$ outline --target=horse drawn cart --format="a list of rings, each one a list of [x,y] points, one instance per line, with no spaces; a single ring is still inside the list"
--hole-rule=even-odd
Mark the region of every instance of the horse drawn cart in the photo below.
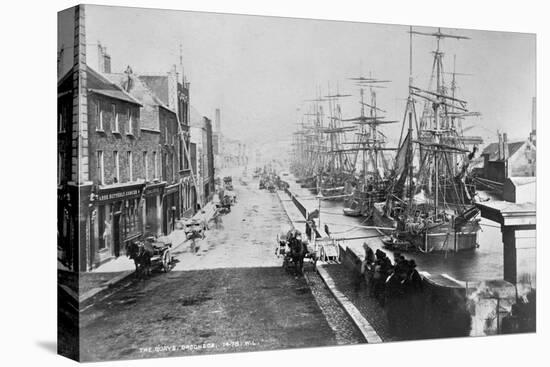
[[[233,190],[232,176],[227,176],[223,178],[224,185],[224,189],[227,190]]]
[[[148,236],[142,241],[136,241],[132,242],[128,245],[127,252],[128,257],[134,260],[137,274],[145,275],[149,275],[153,268],[159,269],[165,272],[169,272],[172,267],[172,260],[171,251],[172,243],[167,238],[152,236]]]
[[[308,261],[315,268],[318,258],[319,260],[318,254],[314,247],[307,241],[302,239],[302,235],[300,231],[296,229],[292,229],[289,231],[278,234],[276,239],[277,245],[275,253],[277,257],[283,257],[283,267],[288,270],[293,266],[297,274],[302,274],[303,272],[304,261]]]

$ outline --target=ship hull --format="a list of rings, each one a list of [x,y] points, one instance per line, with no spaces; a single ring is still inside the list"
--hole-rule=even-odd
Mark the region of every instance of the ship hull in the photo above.
[[[446,252],[451,251],[456,252],[468,250],[472,250],[478,247],[478,229],[473,229],[464,228],[456,232],[450,228],[439,228],[432,230],[428,230],[422,233],[413,233],[405,231],[396,231],[382,240],[386,247],[394,250],[407,251],[418,251],[427,253],[436,252]]]
[[[468,222],[459,229],[455,230],[450,222],[443,223],[434,227],[416,232],[409,230],[398,230],[386,231],[387,236],[381,239],[385,247],[392,250],[405,251],[416,251],[428,253],[435,252],[455,252],[471,250],[478,248],[478,234],[480,229],[479,220],[473,220]],[[386,226],[390,223],[395,226],[395,221],[383,216],[381,212],[381,208],[377,207],[373,218],[377,225]]]

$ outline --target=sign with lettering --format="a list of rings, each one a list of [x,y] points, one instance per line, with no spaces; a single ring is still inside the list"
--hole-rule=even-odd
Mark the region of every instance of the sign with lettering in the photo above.
[[[164,191],[165,185],[165,183],[158,183],[160,184],[155,184],[149,185],[145,187],[145,196],[149,197],[151,196],[155,196],[162,195]]]
[[[121,187],[111,188],[100,190],[97,196],[97,202],[104,202],[133,199],[141,197],[142,192],[144,188],[143,184],[138,185],[128,186]]]

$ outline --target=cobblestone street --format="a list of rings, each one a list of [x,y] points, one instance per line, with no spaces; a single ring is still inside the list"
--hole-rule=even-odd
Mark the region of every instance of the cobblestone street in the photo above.
[[[81,314],[82,360],[142,358],[194,354],[311,347],[341,344],[353,344],[365,342],[361,334],[308,263],[306,277],[294,277],[281,267],[282,260],[274,255],[276,234],[280,231],[289,229],[290,223],[276,195],[257,189],[257,182],[251,180],[248,185],[236,185],[237,203],[218,226],[212,223],[205,239],[200,242],[200,251],[194,254],[187,245],[181,246],[175,254],[176,265],[170,273],[156,273],[148,279],[135,281],[97,303]]]

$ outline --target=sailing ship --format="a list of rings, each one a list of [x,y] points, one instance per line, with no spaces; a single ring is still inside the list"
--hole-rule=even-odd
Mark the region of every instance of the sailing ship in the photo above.
[[[395,221],[395,230],[388,236],[383,239],[383,243],[391,249],[408,250],[417,250],[425,252],[454,250],[458,251],[476,248],[478,233],[480,229],[478,216],[479,212],[473,201],[473,193],[467,185],[469,172],[468,164],[472,154],[465,148],[460,129],[456,125],[457,119],[468,115],[467,102],[449,94],[443,76],[443,53],[440,49],[440,40],[444,38],[459,39],[469,39],[467,37],[442,33],[440,29],[433,33],[416,32],[410,29],[411,57],[408,96],[399,148],[394,164],[392,184],[384,207],[385,215]],[[412,74],[412,34],[435,37],[437,41],[433,64],[431,81],[435,81],[435,88],[422,89],[413,85]],[[418,121],[415,108],[416,98],[425,102],[420,121]],[[417,128],[416,141],[413,136],[413,124]],[[403,138],[404,127],[408,125],[407,135]],[[415,161],[418,166],[417,171],[413,172]]]
[[[329,95],[324,97],[328,103],[329,111],[329,126],[326,128],[321,128],[321,132],[326,136],[326,157],[325,164],[319,172],[317,183],[317,188],[314,193],[319,194],[329,200],[343,200],[345,196],[345,191],[348,181],[352,180],[355,169],[353,155],[348,151],[343,148],[346,133],[356,131],[356,126],[344,126],[343,123],[341,107],[339,103],[340,98],[350,97],[350,94],[340,94],[337,90],[337,93],[331,95],[329,86]]]
[[[390,81],[371,78],[359,77],[351,79],[360,84],[361,106],[361,113],[359,117],[343,120],[352,122],[360,126],[360,130],[357,134],[357,141],[348,143],[354,145],[346,151],[355,151],[355,163],[360,158],[361,171],[358,178],[353,184],[353,189],[351,194],[346,200],[343,214],[349,216],[363,216],[369,218],[373,216],[375,208],[373,204],[385,201],[387,190],[390,185],[388,165],[384,152],[397,149],[386,147],[386,137],[379,129],[379,125],[394,123],[398,122],[386,120],[378,114],[387,112],[377,106],[375,88],[381,87],[379,83],[386,83]],[[369,86],[371,98],[369,104],[364,101],[364,86]],[[369,115],[365,115],[365,107],[369,108]]]

